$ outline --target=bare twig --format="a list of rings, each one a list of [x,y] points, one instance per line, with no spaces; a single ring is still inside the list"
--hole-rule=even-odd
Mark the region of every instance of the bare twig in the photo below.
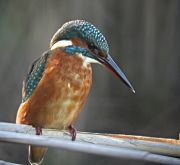
[[[43,129],[43,136],[38,136],[34,135],[36,130],[33,127],[25,125],[20,125],[5,123],[0,123],[0,141],[12,142],[24,144],[31,144],[41,146],[60,148],[64,149],[94,154],[99,155],[111,156],[112,157],[121,158],[136,159],[167,164],[180,164],[180,159],[169,156],[175,156],[180,157],[180,140],[170,139],[156,138],[137,136],[126,135],[114,134],[100,134],[92,133],[78,132],[76,141],[72,142],[68,132],[50,129]]]

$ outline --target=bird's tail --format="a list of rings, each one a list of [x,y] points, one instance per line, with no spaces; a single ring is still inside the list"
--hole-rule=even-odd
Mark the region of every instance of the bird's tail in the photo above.
[[[47,151],[48,148],[33,146],[29,145],[28,154],[28,159],[30,164],[33,165],[40,165],[42,163],[44,155]]]

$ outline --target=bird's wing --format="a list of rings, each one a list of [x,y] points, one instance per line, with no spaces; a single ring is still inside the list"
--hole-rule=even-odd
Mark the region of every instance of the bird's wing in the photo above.
[[[40,81],[43,75],[48,59],[48,58],[51,53],[51,51],[46,51],[43,55],[34,61],[30,68],[28,73],[23,82],[22,93],[22,102],[24,102],[29,98]]]

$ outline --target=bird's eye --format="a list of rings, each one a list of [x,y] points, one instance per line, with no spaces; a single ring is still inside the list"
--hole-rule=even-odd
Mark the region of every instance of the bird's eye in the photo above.
[[[103,58],[107,56],[99,49],[94,45],[90,45],[88,46],[91,51],[92,52],[97,55],[102,57]]]
[[[95,48],[96,48],[93,44],[89,44],[88,47],[91,51]]]
[[[98,55],[99,53],[99,52],[98,48],[94,45],[93,46],[92,44],[88,46],[89,48],[94,54]]]

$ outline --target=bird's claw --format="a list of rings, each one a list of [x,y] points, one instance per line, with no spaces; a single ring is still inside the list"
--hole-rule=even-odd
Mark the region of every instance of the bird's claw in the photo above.
[[[35,127],[36,133],[36,135],[42,135],[42,128],[40,127]]]
[[[76,129],[75,129],[71,124],[68,128],[72,138],[72,141],[75,141],[77,133]]]

